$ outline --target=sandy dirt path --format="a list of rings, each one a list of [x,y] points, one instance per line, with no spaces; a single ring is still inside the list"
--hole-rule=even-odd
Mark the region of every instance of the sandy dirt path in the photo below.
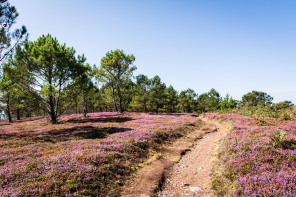
[[[136,173],[124,190],[121,196],[138,197],[156,196],[163,197],[168,197],[197,196],[213,196],[213,193],[211,189],[211,179],[210,175],[215,157],[214,155],[217,148],[217,142],[227,134],[227,129],[220,124],[207,119],[202,118],[203,126],[199,129],[192,132],[184,138],[180,139],[164,148],[164,150],[159,157],[152,161]]]
[[[227,131],[221,124],[204,119],[202,120],[209,124],[213,124],[217,127],[217,132],[212,132],[204,135],[202,139],[198,140],[187,154],[184,155],[178,164],[174,165],[160,192],[156,195],[160,197],[170,196],[212,196],[214,195],[211,189],[211,175],[213,163],[215,159],[214,155],[216,150],[215,147],[220,139],[226,136]]]

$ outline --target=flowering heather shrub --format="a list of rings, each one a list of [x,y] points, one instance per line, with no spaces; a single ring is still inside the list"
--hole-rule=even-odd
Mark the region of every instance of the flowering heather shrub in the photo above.
[[[234,158],[230,161],[231,169],[237,185],[237,190],[233,195],[240,196],[296,196],[296,152],[295,148],[296,142],[296,124],[292,121],[277,121],[273,119],[268,119],[259,121],[249,117],[233,114],[204,114],[205,117],[230,120],[234,122],[233,130],[229,135],[230,148]],[[280,135],[280,133],[286,133],[278,146],[273,146],[273,139],[275,135]]]
[[[199,120],[191,114],[161,114],[127,113],[123,115],[111,112],[90,113],[86,119],[82,115],[76,114],[62,116],[60,120],[61,124],[54,125],[47,123],[46,118],[40,117],[32,120],[22,121],[10,124],[6,122],[0,122],[0,196],[72,196],[76,195],[91,196],[110,196],[118,195],[117,189],[118,185],[122,185],[124,178],[131,173],[132,167],[142,160],[140,159],[146,156],[149,145],[158,133],[171,133],[172,131],[194,123]]]

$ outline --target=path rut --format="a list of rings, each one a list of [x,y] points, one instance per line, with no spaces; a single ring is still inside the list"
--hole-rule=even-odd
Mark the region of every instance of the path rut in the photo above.
[[[203,119],[208,124],[214,124],[217,128],[217,132],[212,132],[204,135],[202,139],[198,140],[187,154],[183,156],[179,163],[173,167],[171,171],[162,188],[162,191],[158,193],[158,197],[173,196],[212,196],[214,195],[211,188],[211,175],[213,163],[215,159],[214,155],[216,150],[215,151],[215,146],[222,137],[225,137],[226,133],[226,129],[218,123]]]
[[[122,194],[122,196],[137,197],[155,196],[162,197],[200,196],[213,196],[213,193],[211,189],[211,174],[213,163],[215,159],[215,148],[219,140],[227,135],[227,130],[225,127],[217,122],[202,118],[204,125],[201,129],[196,130],[184,138],[177,141],[172,144],[167,146],[159,159],[157,159],[138,171],[133,179]]]

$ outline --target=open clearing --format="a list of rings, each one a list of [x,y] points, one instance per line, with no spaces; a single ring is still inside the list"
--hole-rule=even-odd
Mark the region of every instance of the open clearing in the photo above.
[[[78,114],[68,115],[61,117],[58,124],[52,125],[43,116],[11,123],[0,122],[0,196],[73,196],[77,195],[84,196],[118,196],[121,187],[129,175],[137,169],[137,165],[147,159],[152,151],[156,152],[159,146],[167,141],[182,137],[195,128],[200,120],[195,114],[167,114],[145,113],[129,113],[121,114],[109,112],[91,113],[85,118]]]
[[[233,114],[203,114],[202,118],[186,113],[178,114],[132,113],[123,114],[104,112],[89,114],[86,119],[79,115],[69,115],[61,117],[60,124],[54,125],[48,123],[44,117],[38,117],[13,123],[0,122],[0,196],[139,196],[225,196],[229,195],[238,196],[295,196],[296,178],[296,122],[289,120],[259,119]],[[225,161],[221,166],[221,170],[213,172],[216,167],[216,161]],[[221,151],[229,156],[225,160],[221,160]],[[232,124],[231,132],[225,127],[223,123]],[[220,149],[224,146],[220,139],[227,141],[227,149]],[[216,179],[216,172],[221,175],[220,179]],[[215,189],[215,193],[211,190],[213,185]]]

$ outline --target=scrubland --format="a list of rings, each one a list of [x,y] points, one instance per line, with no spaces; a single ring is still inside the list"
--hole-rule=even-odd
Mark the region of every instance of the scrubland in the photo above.
[[[230,158],[225,165],[224,177],[234,184],[234,191],[231,195],[238,196],[296,196],[296,125],[295,121],[287,120],[278,120],[270,118],[255,118],[234,114],[204,114],[204,116],[213,119],[217,119],[221,121],[232,121],[233,127],[228,136],[225,150],[230,154]],[[225,194],[217,184],[222,184],[218,180],[214,185],[218,194]]]
[[[181,131],[187,128],[194,127],[194,123],[200,120],[193,114],[165,114],[143,113],[128,113],[122,114],[110,112],[91,113],[85,118],[81,115],[76,114],[70,115],[65,115],[61,117],[58,124],[50,124],[46,118],[42,117],[37,117],[13,123],[1,122],[0,131],[0,196],[34,196],[38,195],[63,196],[83,195],[88,196],[94,196],[119,195],[119,188],[124,182],[127,176],[136,169],[137,164],[141,162],[151,154],[153,147],[155,148],[166,140],[179,137],[183,135]]]

